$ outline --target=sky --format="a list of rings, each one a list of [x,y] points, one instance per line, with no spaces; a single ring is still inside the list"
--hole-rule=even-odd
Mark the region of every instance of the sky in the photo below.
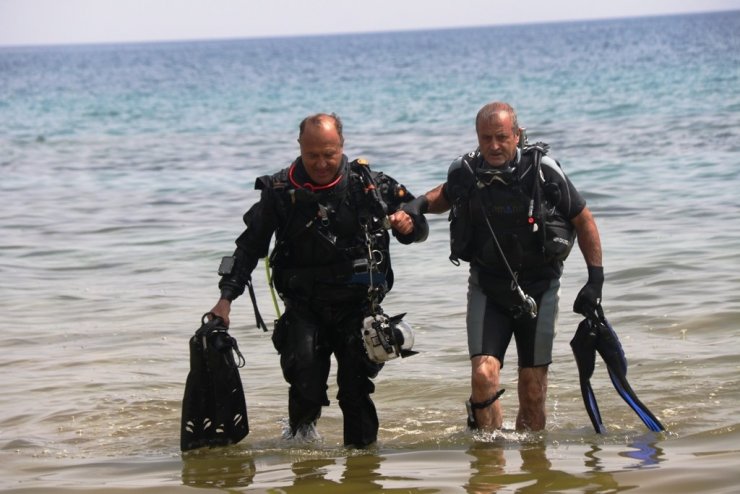
[[[740,0],[410,0],[0,0],[0,46],[186,40],[269,37],[443,28],[642,16],[730,10],[740,10]]]

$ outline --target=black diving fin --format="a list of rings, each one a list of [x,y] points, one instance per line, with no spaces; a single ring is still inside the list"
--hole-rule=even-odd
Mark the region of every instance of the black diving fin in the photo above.
[[[249,433],[249,429],[246,403],[238,368],[244,366],[245,361],[239,350],[235,339],[228,334],[228,330],[222,319],[211,313],[203,315],[201,326],[190,339],[190,370],[187,377],[182,405],[181,428],[181,450],[186,451],[206,446],[223,446],[237,443]],[[236,353],[238,360],[233,357]]]
[[[613,385],[619,394],[651,431],[657,432],[665,430],[664,426],[638,398],[627,380],[627,361],[621,344],[614,330],[599,307],[594,315],[586,318],[580,323],[574,336],[570,343],[578,367],[581,391],[586,409],[593,425],[597,433],[605,433],[606,429],[603,424],[598,406],[590,382],[595,367],[595,356],[597,351],[604,361]]]

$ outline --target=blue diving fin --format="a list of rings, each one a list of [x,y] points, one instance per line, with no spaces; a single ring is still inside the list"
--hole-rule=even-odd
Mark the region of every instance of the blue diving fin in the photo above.
[[[602,434],[606,432],[594,393],[590,384],[590,379],[593,374],[595,366],[596,348],[596,342],[597,334],[586,318],[579,325],[575,334],[570,344],[573,351],[578,369],[581,392],[586,410],[593,425],[596,432]]]
[[[627,403],[650,430],[655,432],[664,431],[664,427],[649,409],[638,398],[627,380],[627,361],[621,344],[614,330],[600,309],[593,317],[588,317],[580,323],[571,343],[578,368],[582,394],[587,411],[597,433],[605,433],[605,428],[602,422],[597,403],[590,385],[590,379],[593,373],[595,360],[595,354],[597,350],[605,363],[613,385],[622,399]]]
[[[664,427],[654,415],[638,398],[627,380],[627,361],[621,344],[614,330],[606,318],[602,316],[596,323],[598,334],[596,345],[597,350],[606,364],[611,381],[618,393],[651,431],[657,432],[664,431]]]

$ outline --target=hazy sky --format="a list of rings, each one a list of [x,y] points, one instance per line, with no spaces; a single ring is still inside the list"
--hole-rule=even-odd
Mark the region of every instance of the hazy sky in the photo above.
[[[253,37],[396,30],[505,24],[565,20],[592,19],[740,9],[740,0],[418,0],[0,0],[0,45],[76,43]]]

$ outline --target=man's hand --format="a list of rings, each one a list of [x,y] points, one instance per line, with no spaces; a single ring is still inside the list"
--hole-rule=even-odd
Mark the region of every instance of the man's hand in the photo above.
[[[229,317],[231,308],[231,301],[221,298],[217,303],[211,310],[210,312],[219,317],[224,321],[224,325],[228,328],[230,325],[230,321]]]
[[[574,302],[573,311],[581,314],[587,317],[591,316],[600,309],[604,279],[604,274],[603,267],[599,266],[588,266],[588,281],[579,292]]]
[[[402,235],[408,235],[414,231],[414,224],[412,218],[404,211],[400,210],[389,216],[389,220],[392,228]]]

